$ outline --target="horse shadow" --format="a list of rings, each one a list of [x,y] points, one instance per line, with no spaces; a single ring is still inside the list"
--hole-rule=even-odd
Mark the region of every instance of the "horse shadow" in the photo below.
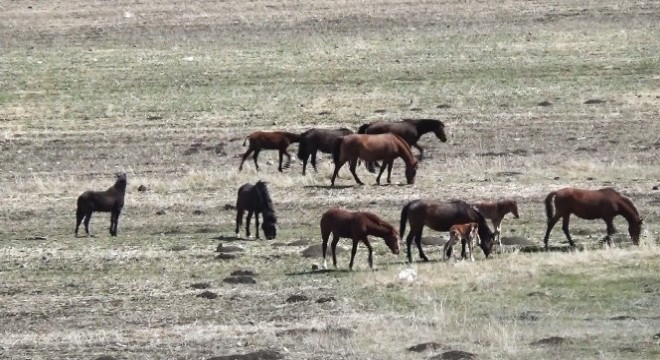
[[[337,185],[331,186],[333,185],[306,185],[302,187],[304,188],[319,189],[343,189],[356,187],[358,185]]]
[[[245,238],[235,235],[220,235],[216,237],[212,237],[211,240],[215,240],[231,242],[238,241],[255,241],[258,239],[252,238]]]
[[[302,271],[285,273],[286,276],[306,276],[311,275],[311,276],[319,274],[326,274],[333,273],[346,275],[347,274],[361,272],[357,270],[351,270],[341,268],[343,269],[329,269],[307,270]],[[377,269],[369,271],[379,271]]]

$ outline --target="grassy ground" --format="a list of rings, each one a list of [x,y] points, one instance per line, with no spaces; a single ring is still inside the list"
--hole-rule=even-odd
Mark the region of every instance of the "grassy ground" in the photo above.
[[[659,4],[652,2],[509,1],[489,4],[472,1],[314,1],[94,2],[81,0],[49,3],[22,1],[0,3],[0,314],[0,355],[13,359],[95,358],[104,354],[127,359],[204,358],[271,348],[287,359],[422,359],[451,350],[468,351],[482,358],[649,358],[660,355],[657,338],[660,322],[659,238],[660,184],[660,121]],[[285,246],[300,239],[319,244],[319,215],[331,206],[370,210],[397,224],[400,208],[414,198],[477,200],[513,197],[520,203],[521,219],[504,221],[504,233],[540,245],[545,228],[542,200],[549,191],[566,186],[589,187],[614,186],[631,198],[646,218],[641,247],[630,247],[624,220],[618,219],[617,249],[599,250],[605,223],[574,219],[570,228],[586,252],[525,254],[509,248],[477,263],[442,263],[438,247],[426,246],[433,263],[412,265],[418,274],[412,285],[398,281],[399,273],[407,269],[403,256],[390,255],[381,240],[375,240],[377,272],[366,269],[366,251],[360,247],[355,272],[310,272],[317,260],[300,256],[305,246]],[[356,127],[368,121],[430,116],[445,121],[450,142],[442,144],[430,134],[420,140],[426,151],[415,186],[374,186],[375,177],[359,170],[367,185],[327,189],[333,165],[325,155],[317,171],[302,177],[300,161],[280,175],[274,153],[261,153],[259,174],[249,162],[242,173],[237,171],[243,136],[256,129],[301,131],[310,127]],[[268,180],[280,222],[277,241],[232,240],[234,211],[225,209],[242,183]],[[109,188],[115,171],[128,172],[129,186],[117,238],[107,236],[108,214],[97,214],[92,221],[93,238],[73,238],[75,198],[84,190]],[[257,284],[228,284],[222,280],[237,268],[255,271]],[[217,243],[242,246],[245,251],[233,260],[215,260]],[[405,348],[432,340],[440,345],[420,354]],[[196,297],[205,290],[190,287],[205,282],[218,297],[212,300]],[[393,181],[404,184],[403,163],[396,162]],[[561,246],[566,239],[557,227],[550,242]],[[533,342],[559,336],[564,342],[549,346]],[[354,185],[349,173],[343,170],[338,185]],[[288,296],[305,295],[309,300],[289,304]],[[347,269],[348,255],[340,254],[340,269]],[[316,303],[326,296],[335,301]]]

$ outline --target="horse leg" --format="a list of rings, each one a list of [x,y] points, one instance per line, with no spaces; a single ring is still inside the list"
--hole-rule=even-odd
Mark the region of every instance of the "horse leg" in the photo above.
[[[339,238],[339,236],[335,235],[333,235],[333,240],[331,244],[332,253],[333,259],[333,265],[336,270],[337,268],[336,249]]]
[[[416,245],[418,249],[420,257],[424,262],[428,262],[429,260],[425,254],[424,253],[421,244],[421,234],[415,238]]]
[[[316,163],[317,149],[314,149],[311,154],[311,163],[315,171],[317,171]]]
[[[278,171],[282,172],[283,171],[282,166],[284,150],[279,149],[279,162]]]
[[[575,245],[569,233],[569,231],[570,213],[563,216],[563,222],[562,229],[566,236],[569,242],[570,247],[574,249]]]
[[[110,226],[109,231],[111,236],[116,236],[116,230],[117,215],[116,211],[113,210],[111,213],[110,220]]]
[[[616,232],[615,228],[613,224],[613,219],[605,219],[606,224],[607,228],[607,234],[605,238],[607,246],[611,247],[612,245],[612,241],[611,236]]]
[[[393,162],[393,160],[388,163],[388,170],[387,181],[389,185],[391,182],[391,174],[394,160]]]
[[[443,248],[443,260],[448,260],[451,256],[453,245],[456,239],[456,236],[452,233],[450,236],[450,238],[445,244]]]
[[[253,213],[253,211],[249,209],[246,218],[246,235],[249,239],[250,237],[250,224]]]
[[[334,186],[335,180],[338,174],[338,172],[345,162],[345,161],[343,162],[338,163],[340,164],[335,164],[335,168],[331,179],[331,186]]]
[[[240,163],[239,167],[239,171],[242,171],[243,164],[244,162],[248,157],[248,156],[255,150],[251,147],[250,146],[246,152],[242,157],[241,163]]]
[[[327,230],[323,228],[321,229],[322,235],[322,244],[323,264],[323,269],[327,269],[326,252],[327,254],[327,244],[329,239],[330,231]]]
[[[291,164],[291,157],[289,153],[286,148],[283,151],[284,155],[286,155],[287,159],[287,161],[284,167],[287,168],[289,168]]]
[[[363,241],[366,246],[368,250],[368,260],[369,266],[373,271],[373,250],[371,245],[366,236],[363,240]]]
[[[259,149],[255,149],[254,152],[253,159],[255,166],[255,167],[258,172],[259,168],[257,160],[259,154],[261,150]]]
[[[260,225],[259,221],[259,217],[260,213],[257,211],[255,211],[255,224],[256,238],[259,239],[259,225]]]
[[[92,213],[91,211],[90,211],[86,213],[84,221],[85,230],[88,237],[90,237],[93,235],[90,233],[89,224],[91,219]]]
[[[236,221],[235,232],[238,236],[239,232],[239,227],[241,226],[242,222],[243,215],[244,211],[243,209],[237,209]]]
[[[555,225],[557,223],[561,216],[560,214],[554,214],[556,215],[552,218],[548,219],[546,233],[544,237],[544,246],[547,251],[548,248],[548,241],[550,233]]]
[[[76,215],[76,219],[75,236],[78,237],[78,235],[79,227],[81,223],[85,216],[85,214],[83,211],[79,210],[77,210]]]
[[[475,261],[473,253],[474,247],[474,240],[472,237],[468,237],[467,241],[468,249],[470,256],[471,261],[473,262]]]
[[[377,180],[377,184],[380,185],[380,180],[383,173],[387,166],[387,163],[385,162],[383,162],[380,168],[379,175],[378,173]],[[389,184],[389,181],[388,182]]]
[[[411,247],[412,243],[415,236],[415,232],[411,230],[406,239],[407,247],[407,254],[408,262],[412,264]]]
[[[501,232],[501,223],[503,218],[497,218],[499,219],[494,219],[492,220],[496,233],[499,246],[502,246],[501,237],[500,238]]]
[[[353,270],[354,258],[355,257],[359,240],[357,239],[353,239],[353,241],[351,253],[351,257],[349,265],[349,270]]]
[[[359,185],[364,185],[364,184],[358,177],[356,173],[357,159],[358,158],[355,158],[349,161],[350,167],[349,167],[352,174],[354,178]]]
[[[417,144],[413,144],[412,146],[418,149],[420,153],[419,157],[419,161],[423,160],[423,148]]]

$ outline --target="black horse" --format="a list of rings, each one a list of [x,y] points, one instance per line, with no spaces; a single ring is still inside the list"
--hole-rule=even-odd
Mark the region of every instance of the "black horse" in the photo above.
[[[259,181],[254,185],[248,183],[243,185],[239,188],[236,205],[237,211],[235,232],[239,235],[239,227],[241,226],[244,211],[248,211],[246,222],[246,236],[250,237],[250,232],[249,228],[252,215],[255,213],[256,231],[256,238],[259,238],[259,215],[261,212],[263,219],[262,229],[267,239],[270,240],[276,238],[276,217],[271,198],[265,182]]]
[[[77,200],[76,222],[75,235],[77,238],[80,225],[84,218],[84,225],[87,235],[90,236],[89,223],[93,212],[111,212],[110,227],[110,236],[117,236],[118,219],[121,211],[124,205],[124,201],[127,183],[126,173],[116,173],[117,180],[114,185],[105,191],[86,191],[79,196]]]
[[[437,138],[444,142],[448,141],[444,129],[444,122],[434,119],[402,119],[404,120],[391,122],[387,121],[379,121],[366,124],[359,127],[358,134],[370,134],[393,133],[404,139],[409,145],[418,149],[420,153],[419,161],[423,160],[423,148],[417,143],[421,136],[429,132],[434,132]],[[374,164],[368,161],[367,166],[370,172],[375,172]]]
[[[354,132],[344,127],[336,129],[319,129],[315,128],[308,130],[301,134],[297,156],[303,163],[302,175],[305,175],[307,162],[311,154],[311,164],[316,172],[316,158],[317,150],[326,153],[332,153],[336,139],[352,133]]]
[[[411,229],[406,239],[407,245],[407,253],[408,261],[412,263],[411,249],[411,245],[414,240],[419,251],[420,258],[424,261],[429,261],[421,248],[421,240],[423,227],[427,226],[432,229],[438,231],[449,231],[451,226],[461,224],[476,222],[478,225],[478,233],[481,240],[479,244],[487,258],[491,254],[495,235],[488,227],[485,217],[477,210],[464,201],[459,200],[455,200],[447,202],[431,202],[420,200],[414,200],[405,205],[401,212],[400,227],[400,235],[402,239],[405,231],[406,221],[410,223]],[[465,244],[463,244],[462,257],[465,257]],[[450,247],[446,256],[451,258],[451,249]]]

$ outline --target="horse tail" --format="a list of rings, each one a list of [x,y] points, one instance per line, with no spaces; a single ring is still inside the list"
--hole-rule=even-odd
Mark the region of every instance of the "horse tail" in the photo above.
[[[248,135],[245,137],[242,145],[245,146],[246,146],[247,141],[251,138],[249,137],[253,134],[249,134],[251,135]]]
[[[341,138],[337,138],[334,142],[332,154],[334,163],[338,165],[341,160],[341,147],[343,142],[343,138],[339,137]]]
[[[415,202],[413,201],[410,202],[404,206],[401,212],[400,225],[400,229],[399,234],[402,239],[404,236],[405,229],[407,220],[408,220],[408,215],[410,206]]]
[[[371,123],[369,123],[361,125],[358,129],[357,134],[366,134],[366,130],[369,128],[370,124]]]
[[[552,199],[553,199],[557,192],[555,191],[551,191],[545,199],[545,206],[547,219],[550,220],[554,215],[553,216],[554,211],[552,203]]]
[[[305,161],[308,155],[307,148],[307,140],[305,136],[304,137],[305,133],[304,132],[301,136],[299,143],[297,154],[297,156],[301,161]]]

